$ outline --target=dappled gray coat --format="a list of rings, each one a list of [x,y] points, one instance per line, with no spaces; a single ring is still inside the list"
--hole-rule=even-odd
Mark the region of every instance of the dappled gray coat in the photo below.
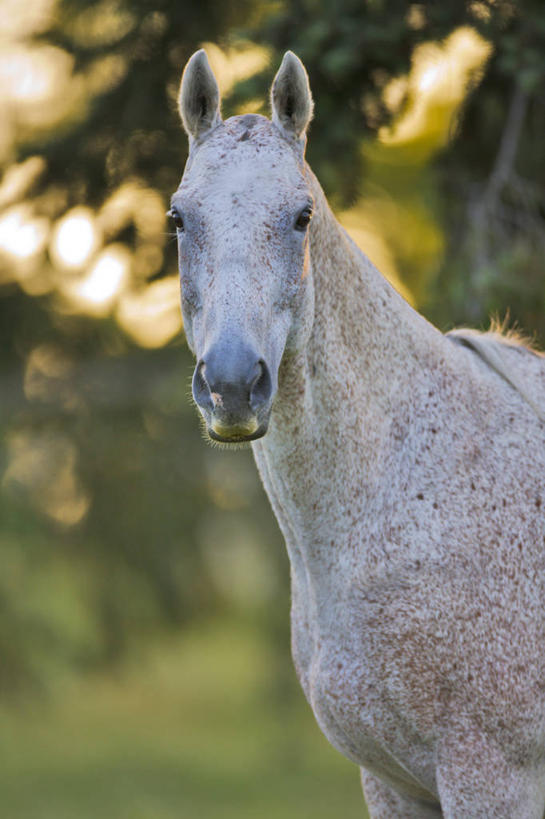
[[[340,228],[304,158],[305,132],[313,110],[305,69],[288,51],[272,87],[272,121],[254,114],[221,120],[218,88],[203,50],[189,61],[181,85],[180,110],[190,141],[189,159],[171,211],[178,230],[183,309],[187,339],[197,359],[192,391],[211,437],[223,442],[251,441],[259,471],[285,537],[292,568],[292,644],[297,673],[320,726],[333,745],[362,768],[363,787],[372,818],[419,817],[541,819],[545,805],[545,493],[545,361],[512,338],[466,331],[443,336],[400,297]]]

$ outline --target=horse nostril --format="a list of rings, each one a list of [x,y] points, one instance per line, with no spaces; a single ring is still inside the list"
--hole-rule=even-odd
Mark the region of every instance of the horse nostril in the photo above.
[[[213,409],[213,403],[211,393],[205,376],[206,368],[205,362],[201,360],[196,367],[193,378],[192,388],[194,400],[199,406]]]
[[[194,372],[192,386],[193,396],[196,403],[205,414],[211,413],[216,419],[221,418],[226,423],[247,419],[249,413],[254,415],[270,405],[273,388],[269,369],[263,359],[258,359],[252,351],[244,348],[240,351],[226,350],[221,347],[213,347],[199,361]]]
[[[267,403],[270,399],[272,392],[272,383],[269,370],[264,360],[260,359],[257,364],[257,371],[255,376],[250,385],[250,408],[255,412]]]

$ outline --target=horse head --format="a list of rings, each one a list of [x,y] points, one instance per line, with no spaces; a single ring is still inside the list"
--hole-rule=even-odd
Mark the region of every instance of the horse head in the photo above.
[[[260,115],[243,115],[221,120],[219,88],[203,49],[187,62],[182,78],[179,100],[181,118],[189,139],[189,155],[180,186],[172,198],[170,214],[177,230],[184,324],[187,341],[197,360],[193,381],[193,395],[211,438],[227,443],[253,440],[266,434],[277,385],[281,359],[303,348],[312,327],[313,299],[309,235],[314,206],[310,173],[304,159],[307,127],[312,115],[312,101],[306,71],[297,56],[287,51],[271,88],[272,121]]]

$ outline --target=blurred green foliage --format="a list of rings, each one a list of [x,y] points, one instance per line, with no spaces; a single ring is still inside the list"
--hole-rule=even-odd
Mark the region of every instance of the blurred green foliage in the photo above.
[[[192,363],[181,334],[176,291],[176,247],[163,213],[181,175],[187,147],[177,119],[176,98],[181,69],[192,52],[206,41],[224,90],[224,115],[267,108],[268,87],[285,49],[295,50],[307,65],[317,110],[309,135],[308,158],[332,203],[365,250],[430,319],[444,329],[463,322],[485,327],[490,314],[506,315],[543,343],[545,339],[545,155],[545,6],[538,0],[407,3],[396,0],[251,0],[203,1],[35,0],[23,6],[0,0],[5,25],[0,35],[0,97],[4,108],[0,133],[0,611],[0,702],[27,704],[46,692],[54,703],[65,686],[76,692],[51,716],[4,712],[0,719],[10,750],[0,787],[12,817],[111,815],[133,817],[191,815],[285,815],[286,803],[300,816],[351,815],[344,767],[329,781],[333,757],[315,758],[315,736],[299,714],[301,701],[288,656],[289,571],[282,544],[248,451],[222,452],[205,446],[189,398]],[[173,681],[190,665],[193,671],[175,695],[156,682],[147,700],[137,664],[148,648],[175,635],[195,635],[179,644],[181,672],[174,663],[163,673]],[[177,707],[192,738],[149,739],[176,722]],[[213,624],[235,623],[228,639],[222,630],[205,635],[193,630],[205,617]],[[74,756],[73,724],[90,739]],[[140,706],[146,714],[140,738],[130,731]],[[253,688],[243,680],[250,663],[261,682]],[[102,745],[102,732],[119,730],[119,743]],[[51,719],[56,725],[58,748],[50,754]],[[68,218],[73,241],[63,244],[62,228]],[[64,799],[46,808],[48,788]],[[236,640],[251,621],[256,629],[251,638]],[[228,714],[237,681],[241,682],[237,707]],[[258,704],[269,697],[276,709],[266,714]],[[229,798],[240,807],[223,810],[218,801]],[[192,701],[202,688],[210,693],[199,705]],[[317,795],[315,805],[305,803],[304,789]],[[126,804],[126,791],[135,788],[134,802]],[[286,791],[274,793],[280,775]]]
[[[10,713],[0,710],[0,729],[4,741],[0,753],[0,790],[4,815],[24,819],[94,819],[98,816],[120,819],[252,819],[256,816],[271,819],[292,815],[305,819],[328,819],[333,816],[361,819],[365,816],[357,768],[334,751],[304,710],[301,691],[288,700],[275,695],[271,677],[275,669],[275,655],[263,640],[261,630],[243,621],[219,625],[214,621],[184,632],[181,638],[157,641],[152,650],[138,651],[119,675],[97,675],[63,687],[62,700]]]

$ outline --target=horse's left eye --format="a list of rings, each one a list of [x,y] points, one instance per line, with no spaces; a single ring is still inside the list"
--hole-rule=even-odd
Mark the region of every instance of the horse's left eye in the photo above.
[[[306,206],[299,214],[295,223],[295,227],[297,230],[304,231],[308,226],[312,218],[312,209],[310,206]]]
[[[168,214],[172,219],[177,230],[184,231],[184,224],[183,219],[179,212],[175,208],[171,208],[168,212]]]

